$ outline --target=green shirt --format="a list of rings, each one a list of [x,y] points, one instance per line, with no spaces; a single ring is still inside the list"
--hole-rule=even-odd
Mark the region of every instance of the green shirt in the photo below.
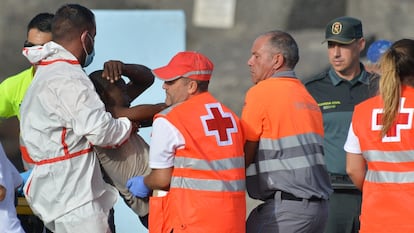
[[[325,161],[327,166],[328,172],[340,175],[346,175],[346,154],[343,148],[348,132],[354,108],[354,106],[372,96],[376,94],[378,78],[374,75],[366,72],[361,63],[361,73],[356,77],[350,81],[342,79],[338,76],[332,68],[330,70],[319,75],[305,83],[307,89],[314,98],[320,107],[323,116],[325,137],[324,138]]]
[[[0,83],[0,118],[8,118],[16,116],[20,119],[20,111],[19,113],[21,103],[30,84],[32,82],[34,69],[33,66],[17,74],[6,79]]]

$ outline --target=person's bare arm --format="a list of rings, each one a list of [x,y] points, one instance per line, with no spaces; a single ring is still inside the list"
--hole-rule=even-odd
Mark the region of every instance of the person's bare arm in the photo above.
[[[130,98],[130,103],[154,83],[154,77],[150,69],[145,66],[137,64],[125,64],[120,61],[111,60],[104,63],[104,69],[102,73],[102,77],[111,80],[111,82],[118,80],[123,75],[129,78],[130,82],[128,83],[125,91]],[[112,113],[113,117],[117,118],[122,116],[128,118],[132,121],[137,122],[143,126],[147,126],[151,125],[153,116],[167,107],[164,103],[160,103],[156,104],[142,104],[129,108],[115,105],[113,106],[107,106],[107,110]]]
[[[3,201],[5,199],[7,190],[3,185],[0,185],[0,201]]]
[[[109,109],[108,110],[112,113],[113,117],[117,118],[122,116],[126,117],[132,121],[137,122],[141,124],[148,121],[152,122],[152,118],[153,118],[155,114],[161,111],[167,107],[164,103],[161,103],[157,104],[142,104],[134,106],[129,108],[118,106],[114,106]]]
[[[168,191],[170,187],[171,178],[174,167],[169,167],[171,168],[159,169],[152,169],[151,173],[143,179],[146,186],[150,189],[155,190],[161,190]]]
[[[140,95],[154,83],[154,76],[151,70],[145,66],[136,64],[126,64],[124,70],[123,75],[127,76],[130,80],[129,84],[128,82],[127,92],[131,99],[135,99],[136,98]]]
[[[120,61],[111,60],[104,63],[104,70],[102,74],[103,78],[107,78],[113,82],[121,77],[121,75],[128,77],[129,80],[127,88],[127,93],[131,100],[135,99],[154,83],[154,76],[149,68],[143,65],[137,64],[125,64]]]
[[[255,157],[257,153],[258,146],[258,142],[248,141],[248,139],[245,143],[244,147],[245,159],[245,164],[246,168],[253,162]]]
[[[366,171],[366,162],[362,154],[358,154],[350,153],[348,152],[346,156],[346,171],[349,176],[356,187],[360,190],[362,190],[363,184],[365,179]]]

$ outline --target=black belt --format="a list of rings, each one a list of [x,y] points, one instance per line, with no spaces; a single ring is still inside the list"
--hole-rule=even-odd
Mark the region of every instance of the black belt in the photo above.
[[[307,200],[311,202],[318,202],[323,200],[324,199],[320,198],[313,196],[310,198],[309,199],[299,198],[290,193],[284,192],[285,191],[280,191],[281,193],[281,198],[282,200],[299,201]]]

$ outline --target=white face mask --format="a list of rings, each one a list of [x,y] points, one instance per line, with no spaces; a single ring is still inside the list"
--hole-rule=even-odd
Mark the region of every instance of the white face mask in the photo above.
[[[83,44],[83,48],[86,54],[85,61],[83,65],[83,67],[85,67],[89,66],[92,62],[94,58],[95,54],[94,46],[92,52],[89,54],[88,54],[86,49],[84,45]],[[88,32],[87,35],[88,37],[92,42],[94,45],[94,41],[93,39],[89,34]]]

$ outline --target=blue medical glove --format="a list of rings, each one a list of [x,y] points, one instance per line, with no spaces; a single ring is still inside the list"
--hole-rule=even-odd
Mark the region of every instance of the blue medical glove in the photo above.
[[[32,171],[32,169],[30,169],[24,172],[21,172],[20,175],[23,181],[21,185],[18,189],[17,191],[18,191],[19,196],[24,196],[23,189],[23,187],[26,183]]]
[[[133,195],[137,197],[144,198],[148,196],[150,191],[150,189],[145,185],[143,176],[135,176],[137,177],[133,177],[128,180],[126,185],[129,190]]]
[[[20,173],[21,178],[22,176],[23,184],[21,185],[24,185],[27,181],[32,171],[32,169],[30,169],[26,171]]]

